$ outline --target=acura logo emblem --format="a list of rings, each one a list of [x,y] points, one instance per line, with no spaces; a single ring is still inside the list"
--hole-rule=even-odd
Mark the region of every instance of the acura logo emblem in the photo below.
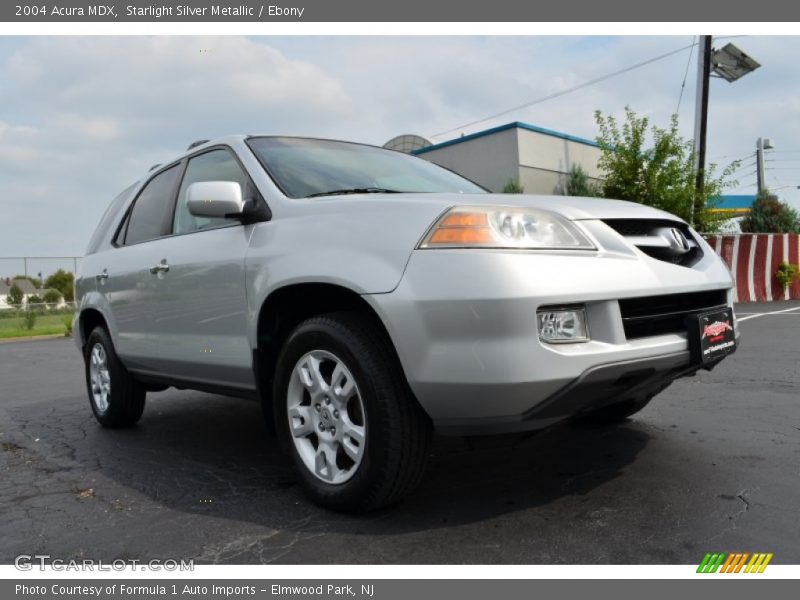
[[[689,242],[681,230],[677,228],[671,228],[669,231],[669,236],[667,239],[673,251],[679,254],[684,254],[690,251],[690,247]]]

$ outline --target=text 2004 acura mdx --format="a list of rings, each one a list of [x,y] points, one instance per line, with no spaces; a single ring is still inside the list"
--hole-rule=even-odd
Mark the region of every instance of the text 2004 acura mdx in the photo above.
[[[423,471],[431,431],[464,435],[534,430],[578,414],[610,422],[636,412],[674,379],[712,366],[736,348],[730,272],[712,250],[688,225],[674,216],[642,205],[601,199],[491,194],[456,174],[410,155],[359,144],[315,139],[236,136],[192,146],[182,157],[153,171],[115,198],[92,238],[77,283],[79,306],[76,338],[85,358],[88,392],[94,414],[104,427],[134,425],[142,414],[146,392],[175,386],[259,399],[312,497],[328,507],[363,511],[397,501],[417,483]]]

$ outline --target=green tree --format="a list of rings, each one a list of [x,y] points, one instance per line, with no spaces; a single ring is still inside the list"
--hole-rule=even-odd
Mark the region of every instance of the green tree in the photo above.
[[[8,304],[13,305],[21,305],[23,301],[24,295],[22,289],[15,283],[9,288],[8,299]]]
[[[750,212],[741,222],[741,231],[749,233],[800,233],[800,214],[766,189],[761,191],[751,206]]]
[[[44,302],[50,305],[57,305],[61,300],[62,296],[60,292],[54,289],[48,289],[43,297]]]
[[[715,232],[726,217],[713,211],[722,192],[737,184],[731,178],[740,163],[736,160],[726,167],[719,176],[715,176],[716,165],[711,164],[706,167],[702,194],[697,194],[695,189],[696,173],[694,166],[695,155],[692,142],[679,136],[677,115],[673,115],[667,128],[651,127],[648,117],[640,117],[629,107],[625,107],[625,122],[620,125],[613,116],[605,116],[598,110],[595,115],[599,130],[597,141],[602,152],[598,165],[604,175],[602,190],[605,197],[632,201],[652,206],[674,214],[693,224],[696,229],[705,232]]]
[[[518,180],[509,179],[503,188],[503,194],[524,194],[524,187],[520,184]]]
[[[68,302],[72,302],[74,299],[74,275],[70,272],[64,271],[63,269],[59,269],[46,279],[45,286],[49,288],[53,288],[59,291],[64,299]]]
[[[600,195],[601,191],[596,184],[591,181],[586,173],[580,165],[573,164],[568,171],[563,189],[565,195],[572,196],[576,196],[595,197]]]

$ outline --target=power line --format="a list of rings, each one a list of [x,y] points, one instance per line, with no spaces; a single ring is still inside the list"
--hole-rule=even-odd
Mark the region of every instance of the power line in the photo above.
[[[607,74],[590,80],[569,88],[538,98],[534,100],[502,111],[487,117],[466,123],[438,133],[431,136],[433,138],[440,137],[449,133],[463,129],[486,122],[513,112],[560,97],[620,75],[640,68],[664,59],[684,51],[695,46],[696,42],[622,69]]]
[[[684,93],[688,76],[689,71],[694,48],[697,42],[695,41],[691,47],[687,61],[686,67],[683,79],[681,86],[675,114],[679,114],[682,97]]]
[[[742,161],[748,158],[755,159],[755,155],[753,152],[749,152],[744,155],[733,155],[733,154],[718,156],[710,159],[708,159],[712,161],[725,159],[732,158],[733,160],[737,160]]]

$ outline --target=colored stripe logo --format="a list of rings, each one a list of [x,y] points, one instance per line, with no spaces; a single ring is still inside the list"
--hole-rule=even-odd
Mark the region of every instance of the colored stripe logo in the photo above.
[[[728,574],[733,573],[763,573],[769,563],[773,557],[773,553],[706,553],[703,559],[696,570],[697,573],[724,573]]]

